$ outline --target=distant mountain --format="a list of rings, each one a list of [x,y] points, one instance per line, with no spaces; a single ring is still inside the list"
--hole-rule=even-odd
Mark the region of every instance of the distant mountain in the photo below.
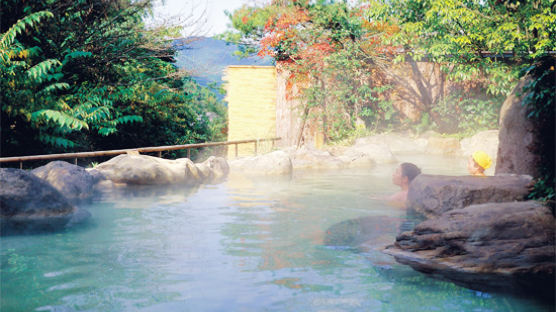
[[[205,86],[209,83],[214,82],[221,84],[225,68],[230,65],[256,65],[260,66],[267,65],[273,65],[272,59],[255,56],[244,58],[240,58],[233,53],[239,49],[236,45],[230,44],[224,41],[208,37],[197,37],[193,38],[184,38],[175,40],[174,45],[178,52],[176,56],[176,64],[180,69],[184,69],[190,72],[192,77],[200,84]]]

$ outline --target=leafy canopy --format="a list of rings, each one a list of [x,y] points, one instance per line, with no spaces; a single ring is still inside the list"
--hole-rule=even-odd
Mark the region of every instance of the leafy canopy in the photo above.
[[[174,27],[147,29],[142,20],[150,11],[152,1],[105,1],[95,0],[27,1],[23,4],[15,0],[3,1],[2,26],[11,25],[8,29],[0,28],[0,90],[3,94],[2,107],[2,155],[20,155],[60,151],[134,147],[149,145],[169,145],[209,140],[223,135],[221,129],[225,117],[224,108],[210,90],[198,86],[172,64],[174,52],[171,36],[176,36],[179,29]],[[219,117],[208,119],[211,114]]]
[[[362,124],[361,117],[377,128],[381,122],[392,118],[395,110],[378,95],[388,89],[382,82],[371,79],[385,60],[379,53],[390,53],[391,46],[383,44],[377,35],[394,31],[396,27],[385,27],[372,25],[363,19],[361,9],[350,7],[346,2],[332,1],[276,1],[261,7],[245,6],[230,14],[232,24],[237,31],[225,33],[224,38],[238,44],[244,44],[244,53],[256,53],[260,56],[272,56],[288,77],[286,86],[288,99],[298,96],[303,99],[302,116],[304,120],[320,121],[326,139],[337,140],[342,139],[357,129],[356,123]]]
[[[386,40],[402,47],[400,58],[407,53],[417,58],[427,57],[431,60],[445,65],[445,69],[453,79],[462,80],[476,79],[480,75],[485,75],[491,80],[487,90],[493,94],[508,94],[512,89],[519,74],[522,69],[556,48],[556,20],[555,1],[549,0],[523,1],[519,0],[367,0],[365,8],[365,15],[369,20],[398,26],[401,30]]]

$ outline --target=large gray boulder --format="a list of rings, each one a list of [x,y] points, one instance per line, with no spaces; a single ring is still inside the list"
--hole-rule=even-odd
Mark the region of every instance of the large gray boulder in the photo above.
[[[527,94],[521,94],[523,86],[530,80],[525,79],[520,81],[511,94],[507,97],[502,106],[500,114],[500,124],[498,153],[495,174],[509,173],[518,174],[526,174],[535,177],[539,176],[538,166],[541,162],[541,147],[543,138],[543,134],[539,131],[540,124],[533,119],[527,117],[529,111],[527,105],[523,105],[523,100]]]
[[[96,184],[107,179],[106,178],[100,171],[99,171],[94,168],[85,168],[85,169],[93,178]]]
[[[96,166],[95,169],[100,172],[108,179],[117,183],[154,185],[159,184],[168,184],[181,182],[185,182],[187,161],[170,160],[144,155],[138,155],[122,154],[111,159]]]
[[[442,278],[473,289],[492,291],[525,291],[554,298],[554,273],[556,268],[555,255],[555,218],[550,208],[534,201],[480,204],[446,212],[437,218],[424,221],[416,226],[413,231],[404,232],[397,237],[395,244],[385,248],[384,252],[395,257],[398,262],[409,265],[416,270]]]
[[[213,157],[201,164],[195,164],[190,160],[186,158],[171,160],[145,155],[136,155],[124,154],[115,157],[107,161],[96,166],[95,169],[112,182],[139,185],[161,185],[178,183],[191,184],[191,185],[215,181],[216,178],[221,179],[228,173],[226,161],[222,158]]]
[[[60,230],[72,223],[76,223],[82,221],[90,216],[88,212],[78,209],[69,203],[67,199],[57,190],[47,182],[37,177],[33,174],[27,171],[10,168],[0,168],[0,230],[3,235],[14,233],[25,233],[39,231],[49,231]]]
[[[53,161],[44,166],[39,167],[31,171],[36,176],[46,181],[63,194],[66,198],[71,200],[82,199],[92,196],[94,186],[98,181],[100,177],[92,175],[83,167],[77,166],[64,161]]]
[[[231,172],[242,174],[253,175],[290,175],[292,172],[292,162],[289,155],[283,151],[275,151],[267,154],[249,157],[246,157],[235,159],[229,162]]]
[[[201,163],[195,165],[197,172],[201,175],[203,180],[207,182],[212,183],[219,182],[226,178],[229,172],[229,166],[227,162],[224,158],[220,157],[210,156],[208,159]]]
[[[451,176],[431,175],[421,174],[412,181],[409,187],[407,202],[408,208],[429,218],[438,216],[448,211],[465,207],[474,204],[480,204],[490,202],[506,202],[519,200],[523,200],[529,192],[528,187],[532,180],[531,176],[523,175],[489,176],[485,177],[465,176]]]

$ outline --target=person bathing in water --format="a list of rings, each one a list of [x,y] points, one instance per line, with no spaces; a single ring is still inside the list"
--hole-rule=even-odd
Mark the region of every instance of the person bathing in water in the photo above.
[[[396,170],[392,175],[392,182],[397,185],[401,188],[401,190],[385,199],[390,203],[401,206],[405,207],[408,193],[408,187],[412,180],[422,172],[415,164],[409,163],[402,163]]]
[[[485,176],[484,171],[490,167],[492,163],[491,158],[483,151],[475,151],[468,160],[467,168],[469,172],[472,176]]]

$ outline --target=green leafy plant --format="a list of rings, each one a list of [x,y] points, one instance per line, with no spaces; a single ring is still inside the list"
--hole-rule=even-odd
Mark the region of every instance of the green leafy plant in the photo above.
[[[497,58],[511,47],[517,47],[515,53],[522,53],[528,45],[535,45],[535,39],[527,34],[525,43],[513,35],[508,36],[508,29],[514,31],[523,24],[527,27],[537,27],[524,19],[534,16],[543,21],[547,12],[527,4],[527,12],[503,12],[502,5],[482,4],[476,1],[458,2],[412,0],[408,1],[377,0],[351,5],[341,1],[282,1],[260,6],[245,6],[229,15],[236,32],[230,32],[223,36],[232,42],[247,44],[246,52],[256,52],[260,55],[273,57],[277,64],[289,73],[286,89],[292,91],[294,84],[301,92],[290,96],[298,96],[304,104],[301,118],[320,125],[327,140],[340,140],[357,132],[356,121],[362,119],[371,130],[411,127],[419,131],[432,127],[442,132],[472,132],[493,127],[503,96],[509,93],[518,78],[519,67],[510,62],[502,62]],[[413,81],[418,86],[407,92],[418,99],[413,108],[422,116],[409,123],[399,111],[404,104],[394,103],[396,92],[392,86],[399,78],[392,68],[400,62],[417,66],[418,61],[434,62],[440,78],[449,80],[450,88],[445,91],[466,93],[473,88],[477,95],[470,98],[466,96],[457,113],[454,95],[444,98],[444,91],[432,96],[430,81]],[[499,29],[499,22],[509,20],[504,29]],[[546,48],[552,45],[543,41],[542,47]]]
[[[245,6],[228,15],[237,32],[229,32],[223,36],[231,42],[248,44],[243,52],[256,52],[261,56],[271,56],[281,68],[289,73],[286,89],[288,98],[298,97],[303,104],[301,116],[303,126],[309,121],[320,126],[326,142],[338,141],[366,131],[360,128],[363,123],[374,128],[388,124],[394,120],[395,111],[391,102],[380,96],[389,89],[386,84],[372,78],[377,76],[378,66],[384,62],[375,51],[387,48],[372,38],[385,29],[375,29],[361,17],[360,10],[340,1],[284,1],[261,6]],[[294,86],[301,92],[295,93]]]
[[[437,114],[436,120],[442,121],[442,124],[435,124],[435,130],[444,133],[454,133],[458,132],[463,134],[472,135],[482,130],[497,129],[500,109],[505,96],[498,96],[470,97],[466,94],[456,93],[440,100],[431,110],[431,114]]]
[[[523,74],[530,76],[529,82],[524,86],[523,91],[526,95],[523,101],[523,105],[527,105],[528,115],[536,124],[540,135],[542,135],[542,140],[539,144],[539,149],[538,154],[541,158],[539,164],[539,169],[540,177],[537,181],[529,197],[533,199],[548,201],[555,201],[555,196],[556,174],[554,171],[556,164],[556,132],[554,120],[556,120],[556,101],[555,97],[556,91],[556,86],[554,83],[556,76],[556,59],[552,56],[545,55],[541,57],[533,64],[529,68],[525,69]]]
[[[0,91],[2,95],[1,125],[2,129],[2,156],[37,154],[85,150],[113,149],[142,146],[184,144],[221,138],[225,129],[225,107],[214,94],[215,90],[201,87],[176,68],[172,62],[175,53],[170,36],[175,37],[180,29],[170,26],[147,30],[142,20],[150,11],[153,1],[66,1],[25,1],[7,0],[2,3],[0,34]]]
[[[556,200],[556,192],[554,188],[554,181],[550,181],[550,177],[544,177],[537,180],[533,186],[532,191],[528,194],[528,198],[543,201],[552,201]]]
[[[76,143],[67,137],[69,133],[85,129],[90,130],[90,124],[97,129],[99,134],[107,135],[115,131],[114,127],[120,123],[135,121],[141,121],[141,116],[121,116],[113,120],[111,112],[111,106],[105,101],[86,100],[73,107],[67,103],[73,99],[71,95],[63,92],[71,88],[67,82],[60,82],[64,75],[62,69],[63,63],[55,59],[47,59],[33,65],[33,58],[40,58],[39,52],[43,49],[37,46],[25,50],[22,43],[17,41],[16,35],[21,32],[27,27],[37,27],[42,19],[53,16],[49,11],[40,11],[20,19],[2,35],[0,42],[0,56],[3,81],[1,85],[5,95],[2,105],[2,113],[6,115],[4,120],[14,120],[10,125],[10,130],[16,129],[15,120],[26,120],[30,127],[37,130],[39,140],[50,145],[67,148],[74,147]],[[84,57],[88,53],[77,53],[73,52],[65,56],[71,58]],[[21,101],[32,102],[26,105],[21,105]],[[109,124],[113,128],[106,128]]]
[[[426,112],[421,115],[420,121],[418,124],[414,125],[414,129],[418,132],[416,133],[421,133],[425,131],[430,130],[432,126],[432,122],[428,112],[427,114]]]

